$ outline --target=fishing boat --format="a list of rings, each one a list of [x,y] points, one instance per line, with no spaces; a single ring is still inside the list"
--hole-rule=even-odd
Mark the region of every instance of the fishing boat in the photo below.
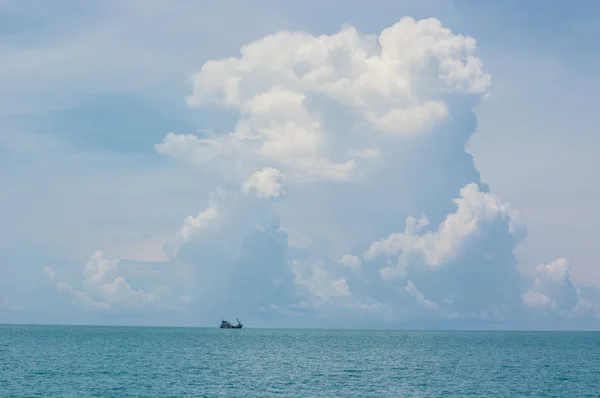
[[[242,322],[241,324],[238,318],[237,320],[237,325],[234,325],[228,321],[224,320],[222,320],[220,327],[220,328],[231,329],[240,329],[243,327]]]

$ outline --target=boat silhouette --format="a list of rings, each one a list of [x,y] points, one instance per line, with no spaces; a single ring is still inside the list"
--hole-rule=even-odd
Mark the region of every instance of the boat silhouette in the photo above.
[[[224,320],[222,320],[220,327],[220,328],[229,329],[241,329],[243,326],[241,322],[237,318],[237,325],[234,325],[228,321]]]

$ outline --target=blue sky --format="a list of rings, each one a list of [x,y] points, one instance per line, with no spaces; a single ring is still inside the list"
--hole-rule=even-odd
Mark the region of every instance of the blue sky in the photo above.
[[[211,325],[224,317],[240,317],[246,324],[270,326],[492,328],[597,328],[600,302],[599,252],[593,241],[600,218],[598,114],[595,110],[600,6],[593,2],[540,4],[516,2],[382,1],[375,8],[358,1],[285,3],[272,1],[215,3],[146,1],[110,2],[94,5],[65,0],[48,5],[37,2],[9,1],[0,5],[0,86],[0,218],[0,322]]]

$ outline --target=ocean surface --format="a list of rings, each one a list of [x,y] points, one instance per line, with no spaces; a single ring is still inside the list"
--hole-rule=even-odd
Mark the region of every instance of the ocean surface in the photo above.
[[[600,396],[600,333],[588,332],[453,332],[406,331],[277,330],[261,329],[228,330],[193,328],[111,327],[35,326],[0,326],[0,397],[127,397],[131,396],[158,397],[174,396],[219,397],[441,397],[449,396],[506,397],[540,396],[561,397]]]

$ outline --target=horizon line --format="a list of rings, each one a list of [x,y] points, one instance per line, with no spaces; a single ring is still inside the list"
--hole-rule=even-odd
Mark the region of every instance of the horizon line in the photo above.
[[[241,330],[247,329],[256,330],[304,330],[327,331],[377,331],[418,332],[600,332],[600,329],[562,329],[518,328],[507,328],[503,329],[489,328],[406,328],[367,328],[347,327],[343,328],[329,327],[284,327],[280,326],[262,327],[250,327],[244,326]],[[123,328],[151,328],[180,329],[184,328],[191,329],[219,329],[219,326],[183,325],[153,325],[149,324],[145,325],[110,324],[92,323],[88,324],[48,323],[20,323],[0,322],[0,327],[100,327]]]

